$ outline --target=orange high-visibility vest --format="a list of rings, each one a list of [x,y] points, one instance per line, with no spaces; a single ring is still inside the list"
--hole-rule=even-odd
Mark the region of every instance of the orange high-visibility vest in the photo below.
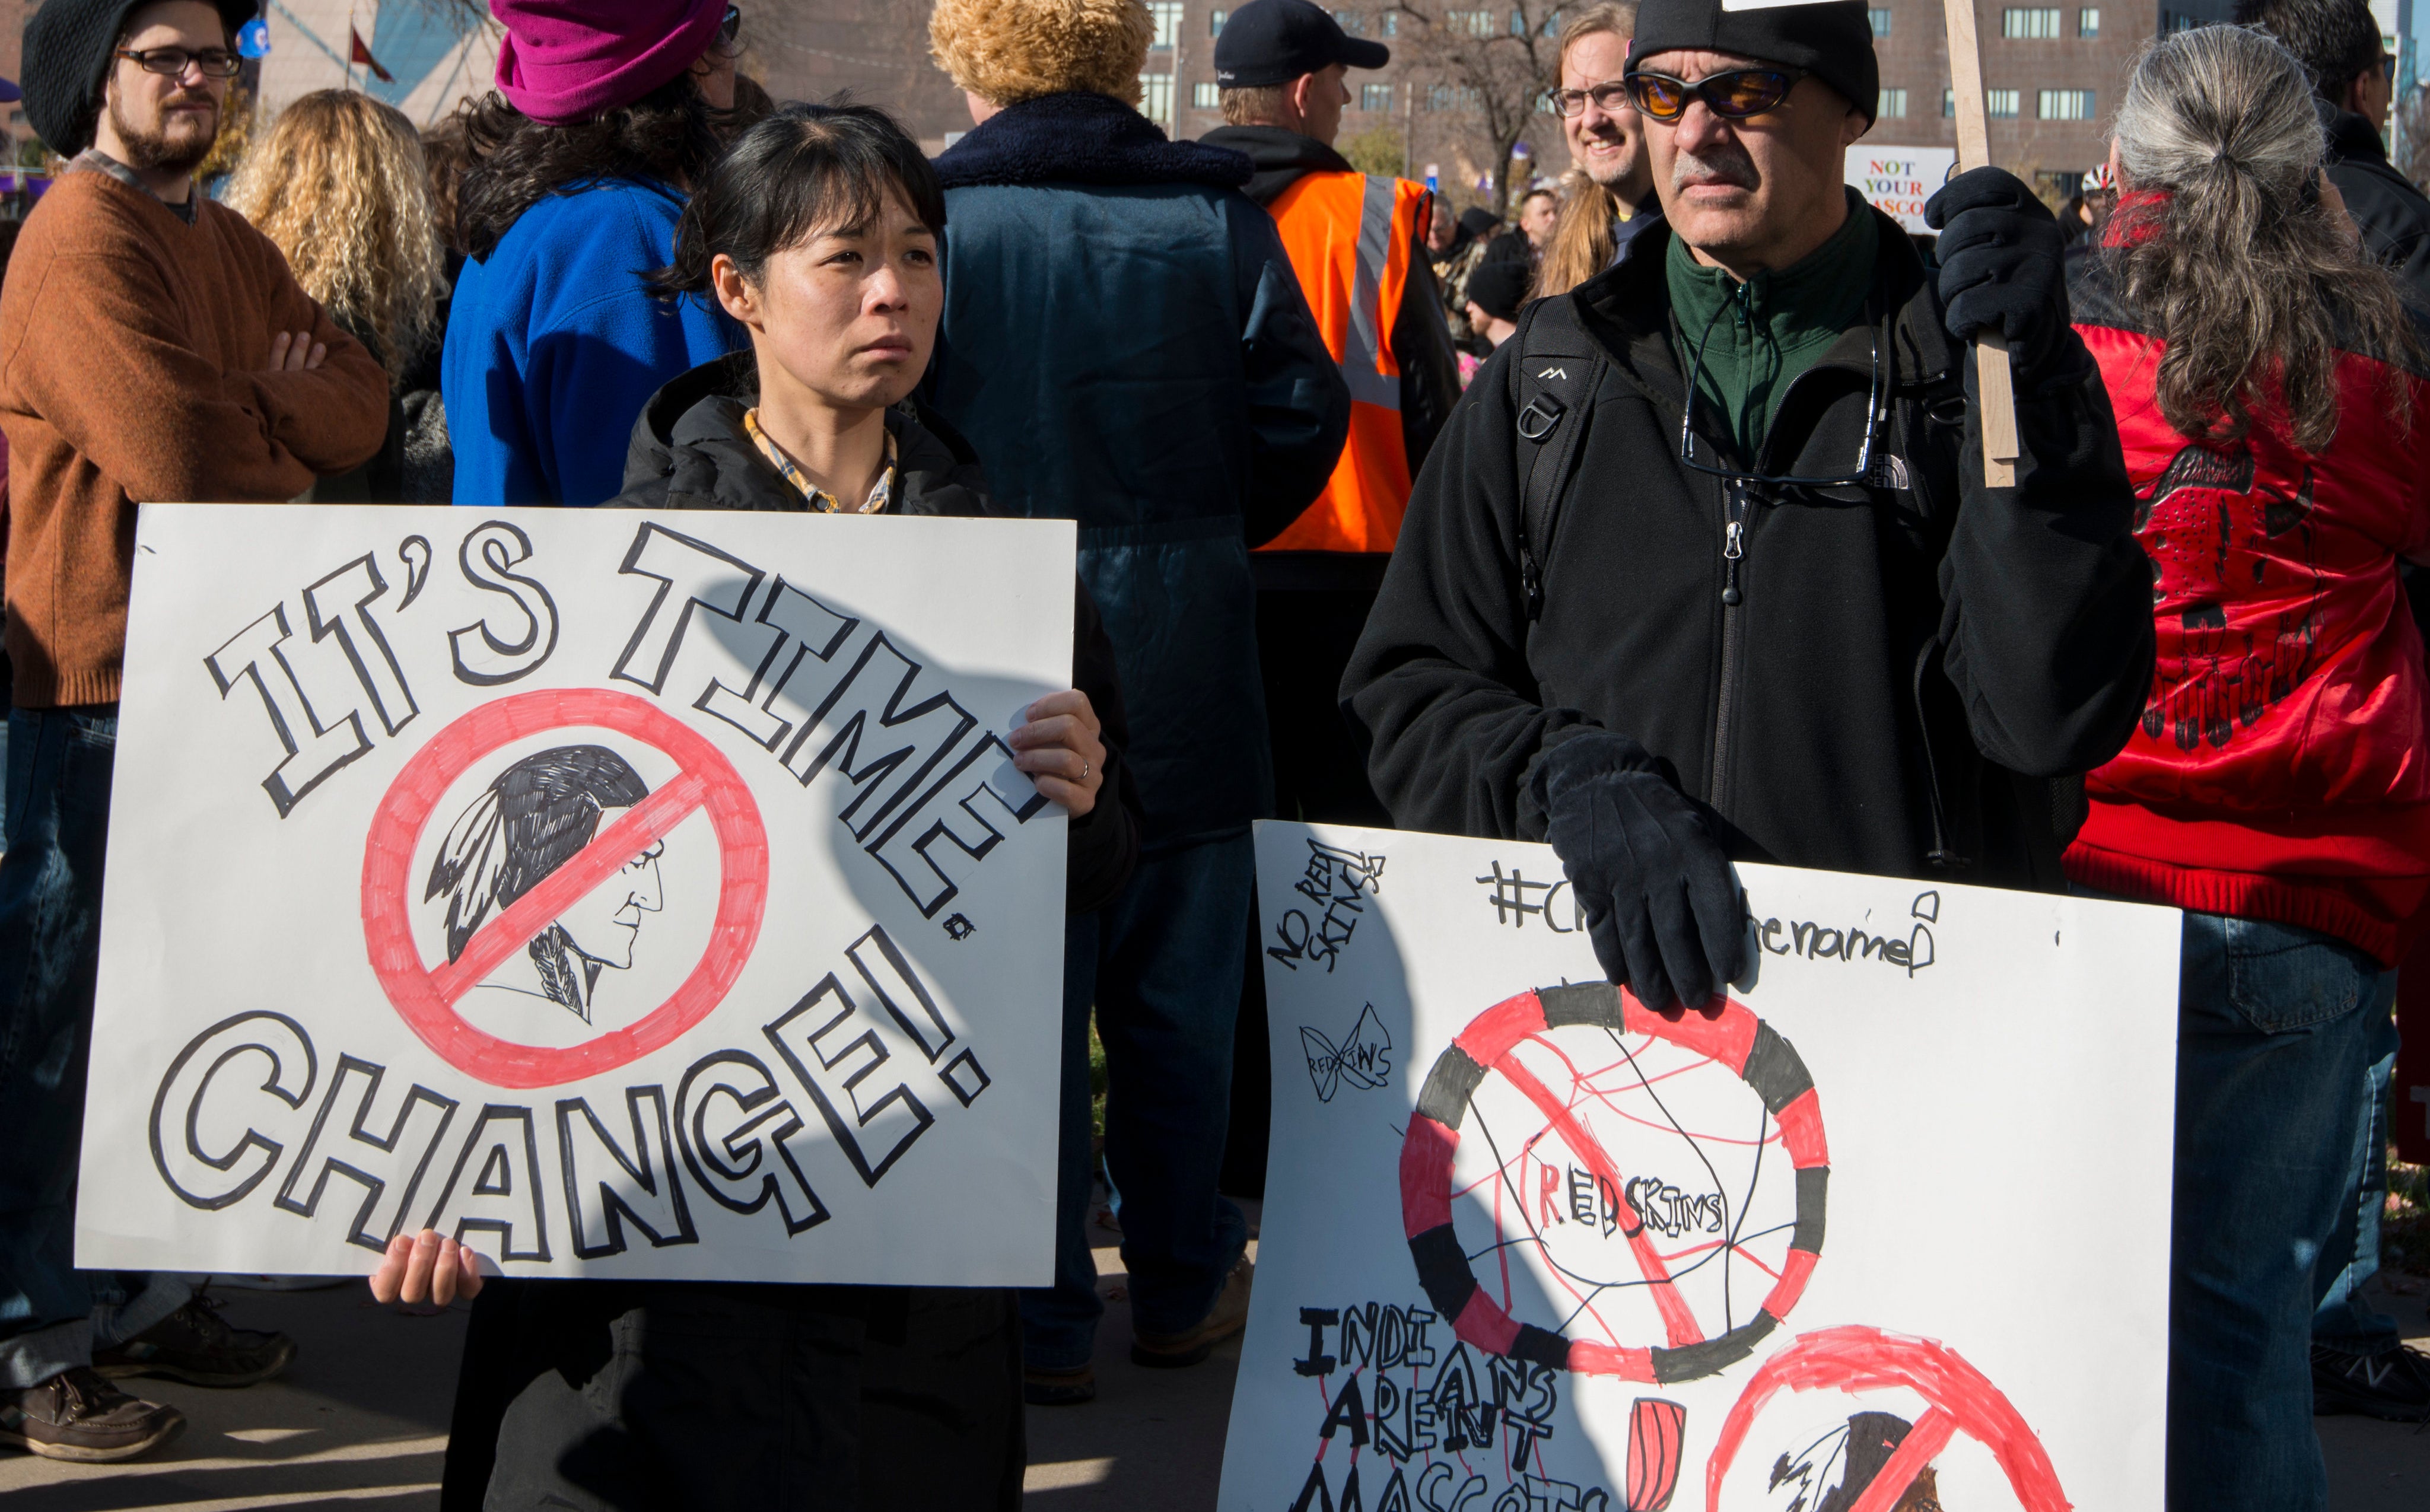
[[[1390,341],[1407,284],[1411,251],[1430,196],[1423,183],[1352,173],[1317,173],[1301,177],[1269,207],[1316,323],[1348,386],[1353,416],[1343,451],[1323,494],[1277,538],[1260,550],[1388,553],[1395,543],[1412,488],[1400,410],[1401,376]]]

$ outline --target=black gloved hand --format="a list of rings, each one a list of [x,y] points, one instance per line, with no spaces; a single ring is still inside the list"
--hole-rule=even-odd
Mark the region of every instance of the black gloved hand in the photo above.
[[[2022,180],[2003,169],[1985,167],[1965,172],[1948,182],[1925,203],[1926,224],[1939,230],[1938,283],[1950,333],[1962,341],[1988,328],[2006,336],[2014,364],[2028,371],[2040,365],[2068,326],[2062,232],[2051,211]]]
[[[1744,905],[1735,875],[1706,815],[1662,774],[1656,760],[1633,739],[1596,729],[1570,737],[1540,756],[1531,780],[1536,800],[1548,817],[1548,839],[1560,859],[1585,917],[1592,944],[1610,981],[1630,988],[1648,1007],[1699,1006],[1744,970]]]

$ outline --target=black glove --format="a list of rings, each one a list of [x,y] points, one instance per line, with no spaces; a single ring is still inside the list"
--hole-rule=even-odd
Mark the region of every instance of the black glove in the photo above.
[[[1531,780],[1536,801],[1548,817],[1548,839],[1564,865],[1599,960],[1612,982],[1629,987],[1649,1008],[1702,1005],[1744,970],[1744,905],[1734,873],[1704,810],[1674,788],[1642,746],[1623,736],[1595,729],[1571,737],[1540,756]]]
[[[1949,181],[1925,203],[1926,223],[1940,231],[1938,248],[1939,282],[1948,331],[1960,341],[1971,341],[1979,331],[1991,330],[2006,336],[2014,364],[2026,371],[2039,367],[2069,326],[2061,230],[2051,211],[2021,179],[2004,170],[1988,166],[1967,172]]]

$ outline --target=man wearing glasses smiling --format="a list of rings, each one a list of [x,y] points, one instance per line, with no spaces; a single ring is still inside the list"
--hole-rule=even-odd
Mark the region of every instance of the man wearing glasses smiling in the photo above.
[[[1540,301],[1474,381],[1418,481],[1396,557],[1343,685],[1344,706],[1371,741],[1370,776],[1403,827],[1550,841],[1564,862],[1603,967],[1652,1006],[1702,1003],[1750,965],[1732,859],[2009,886],[2064,887],[2057,857],[2081,812],[2080,774],[2119,750],[2141,707],[2153,659],[2147,577],[2115,426],[2098,375],[2069,324],[2056,222],[2013,174],[1981,168],[1943,188],[1927,211],[1943,231],[1937,271],[1843,183],[1844,152],[1872,124],[1878,75],[1865,7],[1847,2],[1725,12],[1717,0],[1646,0],[1623,75],[1665,217],[1628,241],[1617,264],[1566,296]],[[2001,333],[2013,355],[2022,455],[2013,488],[1986,486],[1968,339]]]

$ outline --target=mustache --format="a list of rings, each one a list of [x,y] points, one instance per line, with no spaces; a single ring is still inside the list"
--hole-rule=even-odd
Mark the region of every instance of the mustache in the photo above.
[[[1674,190],[1684,189],[1690,177],[1749,190],[1759,188],[1760,176],[1751,158],[1742,147],[1732,144],[1727,150],[1707,158],[1701,158],[1685,150],[1679,151],[1674,160],[1673,178]]]
[[[194,91],[182,91],[166,98],[162,103],[163,110],[187,106],[202,106],[217,109],[218,102],[208,90]]]

